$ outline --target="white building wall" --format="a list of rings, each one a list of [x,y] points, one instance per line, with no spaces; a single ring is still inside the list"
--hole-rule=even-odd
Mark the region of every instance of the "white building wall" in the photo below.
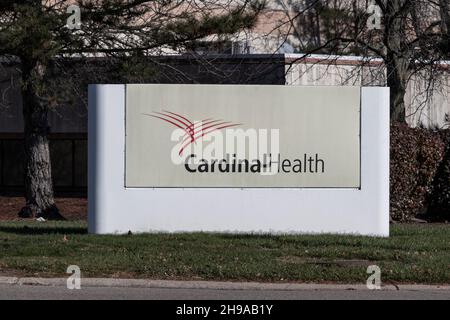
[[[344,85],[367,86],[385,86],[386,71],[380,59],[374,59],[369,63],[363,63],[362,57],[334,57],[322,55],[313,55],[305,58],[300,54],[291,54],[286,56],[287,61],[286,66],[286,85]],[[431,95],[427,95],[426,89],[430,82],[420,78],[414,77],[410,80],[405,98],[407,121],[411,127],[422,126],[429,128],[450,128],[450,79],[449,74],[444,74],[436,84],[436,88]]]

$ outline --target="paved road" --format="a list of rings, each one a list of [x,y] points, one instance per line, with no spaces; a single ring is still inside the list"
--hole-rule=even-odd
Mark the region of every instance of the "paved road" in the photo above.
[[[34,285],[0,284],[0,299],[50,299],[54,300],[67,299],[135,299],[140,300],[144,299],[161,300],[198,299],[229,300],[275,299],[298,299],[302,300],[315,299],[424,299],[441,299],[450,300],[450,290],[429,289],[425,290],[416,290],[412,289],[404,290],[382,290],[378,291],[358,290],[315,289],[299,290],[261,290],[247,289],[243,290],[227,289],[183,288],[150,288],[128,287],[83,287],[79,290],[69,290],[63,286],[44,286]]]

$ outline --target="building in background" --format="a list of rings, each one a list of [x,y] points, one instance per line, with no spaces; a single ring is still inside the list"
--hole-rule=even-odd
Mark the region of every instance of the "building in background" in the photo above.
[[[351,4],[364,11],[370,1],[363,0],[313,1],[270,0],[254,28],[225,39],[214,37],[199,40],[181,51],[161,47],[148,61],[155,72],[138,81],[147,83],[252,84],[283,85],[331,85],[386,86],[386,70],[382,60],[370,57],[352,56],[351,47],[347,56],[334,56],[327,52],[304,55],[308,48],[321,47],[327,39],[330,28],[336,31],[342,26],[336,25],[339,15]],[[56,192],[86,192],[87,184],[87,84],[76,80],[80,77],[72,61],[66,60],[68,70],[62,80],[68,87],[70,98],[50,113],[50,129],[52,168]],[[23,181],[22,154],[23,121],[22,116],[22,99],[20,95],[17,66],[0,64],[0,191],[18,191],[22,189]],[[409,83],[406,96],[407,122],[412,126],[424,126],[430,128],[444,128],[449,126],[450,104],[450,80],[447,71],[431,95],[427,91],[427,83],[421,78],[413,78]],[[104,75],[94,82],[113,83],[117,81],[112,70],[101,66],[102,58],[93,59],[90,63],[97,66],[95,72]],[[449,70],[450,62],[442,62],[439,66],[444,70]]]

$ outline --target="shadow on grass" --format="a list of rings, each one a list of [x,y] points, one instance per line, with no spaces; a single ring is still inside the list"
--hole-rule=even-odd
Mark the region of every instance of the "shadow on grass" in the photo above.
[[[0,226],[0,233],[11,233],[21,235],[35,235],[58,234],[88,234],[87,228],[83,227],[40,227],[18,226]]]

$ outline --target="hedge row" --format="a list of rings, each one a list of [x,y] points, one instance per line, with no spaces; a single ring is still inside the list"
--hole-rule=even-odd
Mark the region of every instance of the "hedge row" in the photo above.
[[[407,221],[418,215],[426,217],[430,220],[448,220],[450,216],[450,130],[435,131],[421,128],[411,128],[403,124],[393,124],[391,128],[390,173],[390,205],[391,219],[399,221]]]
[[[428,210],[428,214],[432,220],[441,220],[450,221],[450,130],[440,131],[441,134],[441,138],[444,142],[446,146],[444,156],[438,167],[434,180],[432,184],[431,191],[427,199],[429,204]]]

